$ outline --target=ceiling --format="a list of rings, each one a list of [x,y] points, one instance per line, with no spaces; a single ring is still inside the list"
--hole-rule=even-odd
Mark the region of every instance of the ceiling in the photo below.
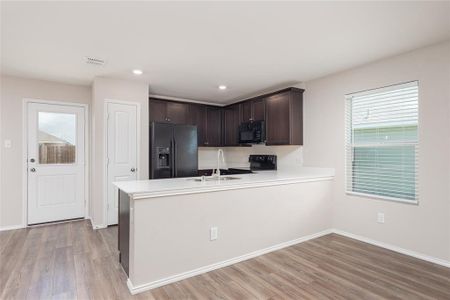
[[[289,86],[431,44],[450,39],[450,2],[202,2],[64,2],[7,2],[1,1],[1,70],[3,74],[36,78],[68,83],[90,85],[96,76],[103,76],[148,82],[152,94],[220,103],[227,103],[277,88]],[[104,59],[108,62],[103,67],[85,64],[85,56]],[[138,77],[130,72],[135,68],[142,69],[145,73]],[[222,83],[229,88],[221,92],[217,87]]]

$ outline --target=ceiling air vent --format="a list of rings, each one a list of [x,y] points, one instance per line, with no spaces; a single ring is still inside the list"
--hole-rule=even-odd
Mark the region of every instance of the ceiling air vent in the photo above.
[[[100,59],[98,58],[90,57],[86,57],[86,63],[89,64],[95,65],[102,66],[105,64],[105,60]]]

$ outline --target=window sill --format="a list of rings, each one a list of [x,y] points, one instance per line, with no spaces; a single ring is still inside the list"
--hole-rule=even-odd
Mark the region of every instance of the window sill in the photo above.
[[[387,201],[403,203],[405,204],[418,205],[420,201],[416,200],[407,200],[405,199],[397,198],[382,196],[375,195],[362,193],[347,191],[346,190],[346,194],[352,196],[357,196],[366,198],[370,198]]]

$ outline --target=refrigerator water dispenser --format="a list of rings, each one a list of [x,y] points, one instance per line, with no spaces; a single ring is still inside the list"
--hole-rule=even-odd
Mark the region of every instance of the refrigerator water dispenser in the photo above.
[[[170,149],[166,147],[158,147],[157,150],[158,163],[157,164],[158,169],[165,168],[170,168]]]

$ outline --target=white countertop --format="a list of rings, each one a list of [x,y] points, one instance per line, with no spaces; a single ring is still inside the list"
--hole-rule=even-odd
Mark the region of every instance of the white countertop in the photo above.
[[[239,177],[240,179],[233,180],[209,181],[199,182],[191,179],[195,178],[201,177],[161,179],[130,181],[114,182],[113,184],[121,190],[133,197],[133,199],[140,199],[185,194],[199,193],[226,190],[278,185],[324,180],[331,180],[334,176],[334,169],[324,168],[303,167],[290,170],[266,171],[261,171],[251,174],[228,175],[222,177]]]

